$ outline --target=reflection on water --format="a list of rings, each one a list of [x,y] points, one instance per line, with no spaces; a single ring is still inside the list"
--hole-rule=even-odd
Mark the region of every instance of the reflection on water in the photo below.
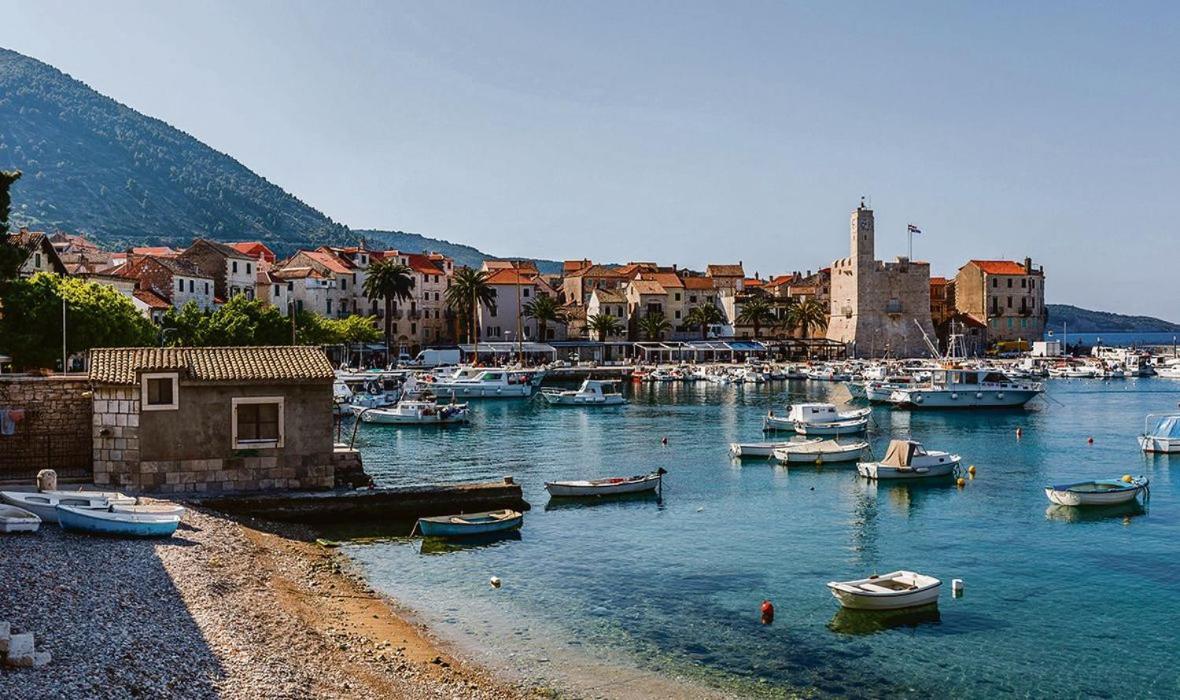
[[[500,546],[516,541],[522,540],[522,533],[518,530],[467,536],[456,539],[448,539],[433,537],[423,538],[420,542],[419,553],[425,555],[439,555]]]
[[[907,609],[876,611],[851,609],[840,607],[827,625],[828,629],[840,634],[851,635],[869,635],[897,628],[916,628],[923,625],[937,625],[942,621],[937,602],[926,605]]]
[[[1132,518],[1146,514],[1147,510],[1139,501],[1135,500],[1124,503],[1104,506],[1095,506],[1079,507],[1054,504],[1047,507],[1045,514],[1046,519],[1067,522],[1097,522],[1111,520],[1122,520],[1125,524],[1129,524]]]
[[[657,507],[664,506],[661,494],[655,491],[601,496],[579,497],[550,497],[543,510],[548,511],[567,509],[571,510],[585,508],[608,509],[612,506],[620,507],[635,504],[649,503]]]

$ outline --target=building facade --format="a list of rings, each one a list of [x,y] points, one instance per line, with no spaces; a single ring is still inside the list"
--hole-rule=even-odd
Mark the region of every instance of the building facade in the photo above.
[[[988,343],[1024,340],[1030,344],[1044,337],[1047,313],[1044,301],[1044,268],[1034,267],[1031,258],[1025,258],[1023,263],[1007,260],[971,260],[958,271],[954,281],[956,309],[977,319],[986,326]]]

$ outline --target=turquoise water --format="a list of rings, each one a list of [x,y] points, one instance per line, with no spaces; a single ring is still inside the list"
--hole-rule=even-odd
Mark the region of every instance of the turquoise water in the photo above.
[[[809,691],[821,696],[1090,697],[1177,697],[1180,693],[1175,636],[1180,623],[1180,486],[1170,474],[1180,458],[1142,456],[1135,441],[1146,412],[1172,410],[1180,400],[1180,382],[1158,379],[1048,381],[1048,395],[1026,412],[912,412],[875,408],[873,443],[878,455],[891,434],[960,453],[979,472],[967,485],[875,485],[842,468],[785,468],[728,458],[727,443],[760,439],[760,417],[795,400],[843,395],[843,389],[803,382],[777,383],[758,388],[699,385],[640,386],[626,408],[559,409],[522,401],[475,403],[472,426],[441,431],[362,425],[359,438],[367,468],[382,485],[516,477],[532,506],[519,539],[431,554],[419,553],[419,542],[398,539],[349,548],[376,585],[422,613],[426,620],[527,666],[531,649],[561,647],[588,658],[622,659],[638,668],[696,677],[744,695]],[[895,619],[859,618],[840,613],[824,582],[907,567],[939,577],[946,583],[939,608]],[[547,509],[543,480],[645,472],[659,466],[669,470],[662,504],[647,500]],[[1049,506],[1040,488],[1046,484],[1126,473],[1150,475],[1153,487],[1146,507],[1088,515]],[[757,623],[761,600],[772,599],[778,613],[772,626]],[[965,596],[953,599],[948,586],[951,578],[965,579]],[[487,586],[492,573],[506,582],[500,591]]]

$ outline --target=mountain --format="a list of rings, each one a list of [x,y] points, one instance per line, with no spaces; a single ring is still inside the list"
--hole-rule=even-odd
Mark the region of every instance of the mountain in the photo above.
[[[1057,329],[1066,324],[1070,333],[1121,332],[1136,332],[1140,333],[1161,332],[1180,332],[1180,325],[1153,317],[1124,315],[1115,313],[1089,310],[1070,305],[1056,304],[1047,304],[1048,317],[1053,328]]]
[[[424,250],[442,253],[454,259],[457,264],[478,268],[485,259],[505,259],[485,253],[471,246],[427,237],[420,234],[395,231],[365,229],[353,231],[354,237],[364,237],[368,243],[382,247],[414,252]],[[562,263],[557,261],[529,258],[512,258],[530,260],[535,263],[539,271],[544,274],[557,274],[561,272]]]

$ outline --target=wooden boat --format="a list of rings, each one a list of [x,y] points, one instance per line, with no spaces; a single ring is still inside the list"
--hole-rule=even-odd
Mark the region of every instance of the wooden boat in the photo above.
[[[545,488],[553,497],[596,497],[638,493],[653,491],[659,488],[666,470],[660,468],[648,474],[628,477],[615,477],[591,480],[545,482]]]
[[[1138,495],[1148,490],[1149,480],[1144,476],[1133,478],[1128,475],[1121,479],[1099,480],[1049,486],[1045,488],[1045,494],[1051,502],[1065,506],[1089,506],[1110,505],[1124,503],[1134,500]]]
[[[162,515],[174,515],[180,518],[184,514],[185,508],[177,504],[169,503],[157,503],[153,504],[130,505],[116,504],[109,507],[110,512],[123,513],[132,513]]]
[[[911,440],[892,440],[889,445],[885,459],[879,462],[862,462],[857,465],[858,472],[866,478],[880,480],[933,478],[952,476],[960,461],[960,456],[940,451],[928,451],[918,442]]]
[[[108,509],[112,504],[131,505],[135,504],[135,499],[120,493],[114,492],[59,491],[33,492],[9,491],[0,492],[0,501],[34,513],[44,522],[58,522],[57,505],[63,505],[82,508]]]
[[[0,504],[0,533],[25,532],[32,532],[37,531],[42,521],[40,517],[30,511],[11,505]]]
[[[833,581],[827,583],[828,588],[843,607],[862,610],[893,610],[937,603],[939,596],[941,583],[939,579],[910,571],[899,570],[879,576],[875,575],[862,579],[840,582]]]
[[[523,513],[508,509],[498,511],[419,518],[414,528],[425,537],[461,537],[513,530],[523,525]]]
[[[180,517],[176,515],[166,515],[143,512],[116,512],[63,505],[57,505],[58,520],[62,528],[66,530],[91,534],[139,537],[167,537],[172,535],[179,525]]]
[[[761,442],[749,443],[731,443],[729,449],[731,456],[738,459],[753,458],[767,459],[773,456],[776,449],[794,446],[811,445],[821,442],[821,438],[813,438],[809,440],[798,441]]]
[[[850,462],[858,459],[868,447],[868,443],[863,441],[842,444],[834,440],[825,440],[816,439],[804,442],[787,443],[783,446],[774,450],[773,457],[778,461],[784,463],[810,463],[814,464]]]

